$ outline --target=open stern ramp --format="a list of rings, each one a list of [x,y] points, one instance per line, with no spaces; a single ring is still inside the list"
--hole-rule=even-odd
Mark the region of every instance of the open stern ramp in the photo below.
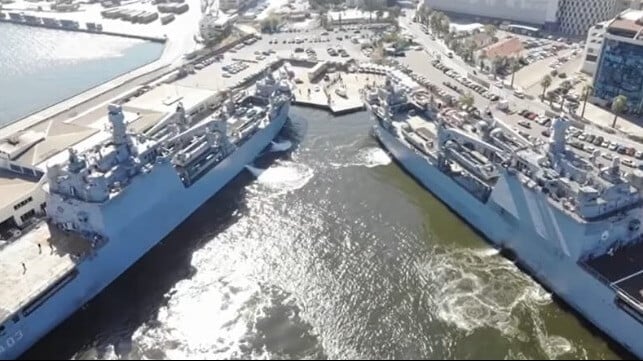
[[[10,319],[16,321],[23,315],[27,314],[57,290],[64,285],[63,281],[74,273],[76,265],[71,255],[83,253],[79,248],[76,252],[69,248],[71,244],[62,239],[53,239],[46,224],[42,223],[34,229],[7,246],[0,254],[0,306],[0,328]]]
[[[633,244],[594,258],[584,261],[582,265],[587,268],[596,276],[611,287],[615,291],[617,304],[623,308],[634,317],[643,323],[643,242],[638,242]]]

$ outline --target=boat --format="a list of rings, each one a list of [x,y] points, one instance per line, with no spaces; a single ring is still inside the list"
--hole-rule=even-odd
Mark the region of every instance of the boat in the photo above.
[[[270,145],[287,121],[292,96],[290,81],[279,70],[276,77],[271,72],[258,82],[253,89],[227,98],[214,112],[208,107],[203,110],[208,113],[189,117],[181,104],[147,131],[139,134],[128,132],[122,107],[118,104],[109,104],[108,115],[111,131],[107,140],[82,152],[70,149],[66,162],[47,165],[46,173],[46,217],[31,230],[6,246],[0,253],[0,268],[3,274],[0,296],[0,359],[14,359],[99,293],[173,230],[200,206],[229,182]],[[36,243],[41,245],[34,251]]]
[[[479,233],[504,255],[511,256],[528,273],[611,339],[639,358],[643,357],[643,240],[641,225],[643,214],[643,172],[637,170],[624,172],[618,159],[604,166],[594,153],[587,160],[566,144],[566,135],[572,121],[560,115],[553,120],[549,140],[546,144],[533,144],[495,116],[490,108],[477,120],[458,110],[440,106],[433,100],[421,106],[390,76],[384,86],[380,88],[366,87],[364,101],[374,121],[372,134],[402,167],[424,187]]]

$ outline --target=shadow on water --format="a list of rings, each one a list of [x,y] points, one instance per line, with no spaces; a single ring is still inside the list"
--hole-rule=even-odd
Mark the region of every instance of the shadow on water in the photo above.
[[[156,320],[160,308],[166,305],[171,296],[170,291],[179,281],[192,278],[196,271],[192,264],[192,255],[218,234],[224,231],[247,213],[246,197],[247,193],[246,187],[254,181],[253,175],[244,170],[216,194],[203,204],[180,225],[92,300],[73,314],[21,356],[21,359],[69,359],[89,348],[96,348],[98,358],[104,358],[109,345],[117,345],[115,352],[119,355],[127,355],[132,348],[132,338],[135,331],[144,323]],[[279,159],[288,158],[304,136],[299,132],[303,129],[293,129],[293,124],[289,121],[276,140],[289,140],[293,144],[288,150],[280,152],[271,152],[268,147],[254,162],[268,167]]]

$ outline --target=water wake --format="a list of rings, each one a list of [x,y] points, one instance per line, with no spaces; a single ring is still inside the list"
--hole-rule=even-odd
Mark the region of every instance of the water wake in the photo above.
[[[314,171],[310,168],[304,165],[286,161],[284,161],[266,169],[263,169],[248,165],[245,168],[255,176],[259,184],[273,190],[278,190],[279,195],[285,193],[299,189],[306,185],[314,175]]]
[[[331,163],[332,168],[353,167],[362,167],[373,168],[379,166],[384,166],[389,164],[393,161],[385,151],[378,147],[370,147],[359,150],[355,157],[356,161],[342,164],[338,163]]]
[[[287,140],[280,142],[276,142],[272,141],[271,152],[282,152],[287,150],[291,148],[292,146],[292,142],[288,140]]]

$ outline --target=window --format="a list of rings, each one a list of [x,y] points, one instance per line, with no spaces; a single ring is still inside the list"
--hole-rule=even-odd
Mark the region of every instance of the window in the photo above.
[[[592,62],[596,62],[597,60],[597,56],[595,55],[587,55],[585,60],[588,61]]]
[[[33,200],[32,197],[28,197],[28,198],[13,206],[14,210],[17,210],[21,208]]]
[[[21,221],[24,222],[25,222],[30,218],[36,215],[34,209],[32,209],[30,210],[21,216]]]

